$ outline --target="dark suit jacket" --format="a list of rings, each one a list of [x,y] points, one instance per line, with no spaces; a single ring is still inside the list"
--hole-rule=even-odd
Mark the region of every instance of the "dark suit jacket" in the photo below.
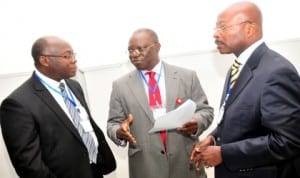
[[[108,173],[103,165],[105,159],[107,155],[112,154],[110,149],[100,128],[96,125],[91,116],[80,85],[76,81],[68,79],[66,82],[74,94],[88,113],[93,128],[96,134],[99,143],[97,164],[90,165],[87,150],[80,136],[70,120],[49,92],[33,73],[32,77],[23,84],[4,100],[1,106],[1,124],[4,140],[11,160],[19,176],[23,178],[102,178],[104,174]],[[110,158],[114,161],[105,164],[112,170],[116,167],[114,158]]]
[[[223,159],[223,163],[215,168],[215,172],[216,178],[235,178],[240,177],[273,178],[279,177],[286,178],[292,178],[297,177],[297,169],[299,172],[300,167],[295,161],[295,157],[299,158],[300,150],[300,80],[299,75],[294,67],[283,57],[277,53],[271,50],[263,43],[252,54],[244,66],[228,100],[225,107],[225,112],[222,120],[212,134],[216,139],[217,145],[221,145],[221,151]],[[226,89],[225,85],[222,100],[223,103]],[[228,79],[228,75],[225,84],[227,84]]]

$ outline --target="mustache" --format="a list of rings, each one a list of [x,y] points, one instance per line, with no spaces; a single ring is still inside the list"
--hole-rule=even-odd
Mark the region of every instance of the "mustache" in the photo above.
[[[137,58],[130,58],[131,63],[132,62],[136,62],[141,61],[144,59],[139,57]]]
[[[224,45],[225,43],[219,40],[215,40],[215,44],[218,45]]]

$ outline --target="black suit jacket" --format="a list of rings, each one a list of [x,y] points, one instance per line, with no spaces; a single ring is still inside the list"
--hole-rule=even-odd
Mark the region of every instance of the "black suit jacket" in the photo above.
[[[91,116],[80,85],[75,80],[66,79],[67,84],[89,115],[92,126],[96,134],[99,143],[98,152],[97,164],[93,165],[90,164],[87,150],[76,129],[68,117],[45,87],[41,83],[33,73],[32,77],[23,84],[4,100],[1,106],[1,124],[3,136],[10,158],[19,176],[23,178],[99,178],[115,169],[116,165],[115,160],[102,132],[95,123]]]
[[[298,163],[294,160],[300,155],[300,80],[299,75],[294,67],[283,57],[270,49],[263,43],[252,54],[244,66],[226,104],[224,115],[222,120],[212,134],[216,139],[217,145],[221,145],[221,151],[223,159],[223,163],[215,168],[215,172],[216,178],[238,178],[242,177],[265,178],[274,178],[278,177],[285,178],[295,178],[300,168]],[[227,86],[225,86],[222,99],[222,103],[225,96]],[[229,73],[225,83],[227,84]]]

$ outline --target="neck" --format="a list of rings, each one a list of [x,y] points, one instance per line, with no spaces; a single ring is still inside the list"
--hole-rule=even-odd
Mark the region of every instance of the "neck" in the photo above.
[[[146,70],[150,70],[149,71],[153,70],[153,69],[160,61],[158,58],[157,61],[156,59],[154,63],[153,61],[153,64],[149,66]]]
[[[49,78],[50,78],[58,82],[59,82],[63,79],[62,78],[53,74],[51,74],[51,72],[46,71],[48,70],[44,70],[41,68],[37,68],[38,71]]]

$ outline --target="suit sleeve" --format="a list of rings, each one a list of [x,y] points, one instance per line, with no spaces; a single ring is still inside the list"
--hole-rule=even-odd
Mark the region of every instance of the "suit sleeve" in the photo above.
[[[275,162],[290,159],[300,154],[300,82],[299,75],[294,71],[287,68],[282,68],[274,72],[273,72],[265,84],[261,93],[260,101],[261,123],[266,129],[268,131],[266,135],[254,138],[245,139],[240,141],[222,145],[222,155],[226,165],[233,170],[244,167],[252,167],[272,164]]]
[[[196,110],[194,116],[198,123],[198,130],[196,134],[197,137],[205,130],[209,127],[213,120],[213,109],[212,107],[208,105],[208,101],[205,93],[200,84],[200,82],[195,72],[193,72],[192,79],[191,91],[192,95],[191,98],[197,105]]]
[[[19,176],[23,178],[56,178],[56,177],[43,162],[42,157],[40,146],[40,140],[37,126],[31,113],[24,108],[21,104],[14,100],[10,99],[3,100],[1,107],[1,125],[3,137],[11,160]]]
[[[125,111],[124,111],[122,106],[119,88],[117,82],[113,82],[112,86],[112,90],[110,98],[109,111],[109,117],[107,123],[107,134],[109,137],[115,144],[125,146],[126,144],[125,140],[124,142],[123,142],[117,138],[116,133],[117,130],[122,122],[126,117]]]

